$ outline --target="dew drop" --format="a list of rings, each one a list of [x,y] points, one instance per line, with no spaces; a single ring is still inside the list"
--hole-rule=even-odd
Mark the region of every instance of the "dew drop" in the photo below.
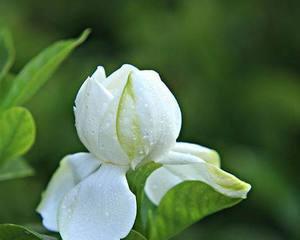
[[[143,155],[144,153],[143,149],[142,151],[141,149],[139,152],[140,155]]]

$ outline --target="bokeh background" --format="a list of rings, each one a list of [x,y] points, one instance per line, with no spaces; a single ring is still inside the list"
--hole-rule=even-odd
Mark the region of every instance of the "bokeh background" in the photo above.
[[[187,239],[258,240],[300,239],[300,176],[299,172],[300,122],[300,2],[295,0],[262,0],[242,1],[232,0],[222,1],[212,0],[164,1],[158,0],[146,1],[88,0],[80,1],[54,0],[50,1],[30,0],[0,0],[0,26],[10,27],[14,37],[17,54],[14,69],[17,73],[28,60],[53,41],[76,36],[87,27],[91,27],[93,32],[89,39],[67,60],[56,74],[28,105],[37,122],[37,142],[26,157],[37,172],[34,177],[0,183],[0,222],[7,222],[34,225],[41,221],[34,210],[40,199],[40,194],[62,157],[67,154],[84,150],[76,135],[72,107],[76,93],[85,78],[93,72],[97,65],[104,65],[108,74],[124,63],[131,63],[141,68],[157,70],[178,99],[183,112],[183,127],[180,140],[198,143],[218,150],[222,157],[223,168],[252,184],[253,188],[247,200],[232,208],[213,215],[199,222],[174,239],[179,240]]]

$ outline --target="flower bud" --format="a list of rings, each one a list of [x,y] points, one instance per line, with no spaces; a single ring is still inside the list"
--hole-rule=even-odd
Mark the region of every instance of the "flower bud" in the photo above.
[[[75,113],[76,127],[79,137],[82,142],[90,152],[103,162],[107,162],[119,165],[131,165],[134,169],[142,160],[154,160],[169,151],[175,143],[180,131],[181,125],[181,113],[177,101],[155,71],[147,70],[142,71],[130,65],[124,65],[119,69],[106,78],[103,67],[98,67],[95,73],[84,82],[77,95],[74,109]]]

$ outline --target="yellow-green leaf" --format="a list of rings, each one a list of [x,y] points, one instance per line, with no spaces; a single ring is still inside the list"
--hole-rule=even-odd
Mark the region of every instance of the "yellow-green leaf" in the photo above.
[[[24,108],[20,107],[14,107],[3,112],[0,116],[0,165],[5,163],[7,160],[16,158],[20,156],[26,152],[32,145],[34,141],[35,137],[35,126],[33,118],[30,112]]]

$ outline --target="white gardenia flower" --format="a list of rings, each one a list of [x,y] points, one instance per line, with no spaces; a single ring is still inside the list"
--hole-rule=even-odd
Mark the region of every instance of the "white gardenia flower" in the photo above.
[[[155,161],[161,163],[162,167],[154,171],[146,181],[145,191],[150,200],[157,205],[170,189],[180,183],[187,180],[198,180],[208,184],[221,193],[227,196],[245,198],[250,186],[220,169],[219,155],[214,151],[198,145],[185,143],[175,143],[181,128],[181,113],[177,101],[155,71],[147,70],[140,70],[130,65],[125,65],[107,77],[103,68],[99,66],[94,74],[83,83],[76,97],[74,110],[77,133],[81,141],[91,153],[79,153],[68,155],[61,161],[60,166],[53,176],[37,209],[42,216],[44,226],[50,230],[59,232],[64,240],[117,240],[126,237],[133,226],[137,210],[135,195],[130,191],[126,178],[126,173],[130,168],[134,169],[146,161]]]

